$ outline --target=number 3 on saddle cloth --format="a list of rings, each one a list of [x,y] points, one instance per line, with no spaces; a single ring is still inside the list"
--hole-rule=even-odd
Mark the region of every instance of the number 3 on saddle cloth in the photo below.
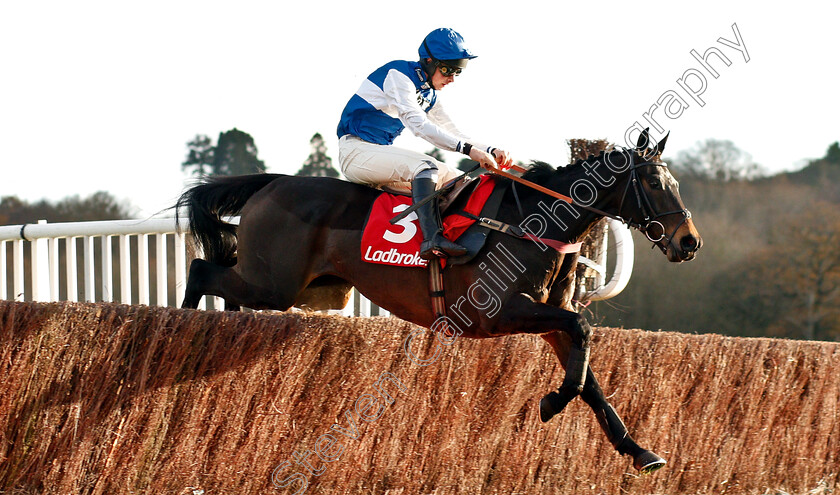
[[[410,197],[383,192],[375,201],[366,222],[361,243],[361,257],[366,262],[398,266],[415,267],[428,267],[428,262],[418,257],[423,236],[418,224],[418,216],[413,212],[392,226],[389,222],[392,218],[409,207],[412,201]],[[443,236],[464,246],[468,251],[467,255],[440,261],[444,263],[459,264],[466,263],[476,255],[483,245],[489,231],[474,219],[455,212],[449,214],[443,212]],[[474,188],[470,185],[462,192],[471,194],[462,210],[474,216],[482,216],[493,217],[498,210],[507,182],[500,183],[488,175],[481,175]]]

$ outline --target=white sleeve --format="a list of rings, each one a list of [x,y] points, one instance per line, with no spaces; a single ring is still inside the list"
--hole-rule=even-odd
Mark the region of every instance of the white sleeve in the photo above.
[[[449,133],[459,138],[464,143],[469,142],[472,146],[489,152],[489,147],[470,138],[459,131],[443,108],[440,102],[436,102],[433,108],[428,112],[428,116],[431,121]]]
[[[412,81],[404,74],[392,68],[385,79],[383,85],[383,90],[390,102],[397,110],[398,117],[405,127],[409,129],[415,135],[424,139],[439,148],[449,151],[457,151],[460,141],[459,137],[432,122],[416,100],[416,90]]]

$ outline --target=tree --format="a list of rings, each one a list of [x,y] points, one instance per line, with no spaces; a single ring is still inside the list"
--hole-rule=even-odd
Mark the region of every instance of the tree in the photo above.
[[[829,147],[824,158],[825,161],[831,163],[840,165],[840,142],[834,141]]]
[[[315,133],[310,141],[312,151],[304,163],[302,167],[295,175],[302,176],[339,177],[339,173],[332,165],[332,159],[326,153],[326,145],[323,138],[320,133]]]
[[[56,203],[52,203],[46,200],[41,200],[35,203],[31,204],[14,196],[0,197],[0,224],[17,224],[34,223],[43,218],[52,223],[61,222],[127,219],[132,217],[131,212],[133,208],[127,203],[118,200],[106,192],[99,191],[86,198],[75,196],[67,197]]]
[[[192,173],[200,176],[205,175],[242,175],[256,173],[263,173],[267,170],[263,162],[257,158],[258,151],[253,139],[249,134],[235,128],[226,132],[220,133],[216,147],[212,146],[210,139],[204,135],[198,135],[191,141],[187,143],[188,151],[187,159],[182,163],[182,169],[194,168]]]
[[[214,148],[209,137],[205,135],[196,135],[194,139],[187,143],[188,151],[187,158],[182,164],[182,169],[186,170],[191,167],[195,167],[191,174],[202,176],[211,174],[214,160]]]
[[[707,139],[703,142],[698,142],[692,149],[680,151],[676,158],[669,160],[679,174],[685,174],[691,177],[709,179],[724,182],[735,180],[750,180],[759,178],[765,175],[760,166],[752,161],[752,157],[728,140]]]
[[[213,158],[213,170],[215,175],[241,175],[257,173],[264,173],[266,169],[264,163],[257,158],[258,151],[253,139],[249,134],[235,128],[229,131],[220,134]]]
[[[828,340],[840,336],[840,252],[835,248],[840,242],[840,216],[834,203],[816,202],[809,208],[783,218],[777,218],[774,239],[763,249],[752,255],[746,263],[741,263],[729,273],[719,278],[717,286],[726,289],[721,298],[727,302],[720,307],[727,313],[725,318],[747,329],[748,333],[781,337]]]

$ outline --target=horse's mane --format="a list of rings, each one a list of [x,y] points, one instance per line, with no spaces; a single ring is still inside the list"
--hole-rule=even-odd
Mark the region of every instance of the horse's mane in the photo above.
[[[605,154],[612,151],[602,151],[597,155],[590,155],[583,159],[579,159],[570,164],[556,168],[547,163],[540,161],[533,161],[527,172],[522,175],[522,178],[538,184],[542,184],[551,177],[558,173],[571,177],[578,172],[585,173],[585,168],[581,165],[585,162],[592,162],[595,158],[603,163]]]
[[[585,158],[580,158],[567,165],[555,168],[547,163],[540,161],[533,161],[527,172],[522,175],[522,178],[526,179],[538,184],[544,185],[547,180],[558,173],[568,178],[577,178],[577,174],[586,174],[586,169],[581,165],[584,163],[590,163],[601,162],[602,164],[606,162],[605,156],[612,153],[620,153],[635,152],[631,149],[621,149],[612,148],[601,151],[597,154],[590,154]],[[656,163],[661,162],[661,157],[657,155],[649,160]]]
[[[534,161],[528,169],[522,176],[522,178],[539,184],[551,177],[559,170],[547,163],[539,161]]]

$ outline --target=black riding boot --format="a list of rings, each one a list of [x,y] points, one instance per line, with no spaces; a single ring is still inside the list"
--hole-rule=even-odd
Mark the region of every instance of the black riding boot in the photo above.
[[[430,260],[436,257],[462,256],[467,253],[467,249],[443,237],[438,201],[436,197],[416,210],[424,240],[421,245],[420,258]],[[435,192],[435,182],[430,178],[417,178],[412,181],[412,201],[416,203]]]

